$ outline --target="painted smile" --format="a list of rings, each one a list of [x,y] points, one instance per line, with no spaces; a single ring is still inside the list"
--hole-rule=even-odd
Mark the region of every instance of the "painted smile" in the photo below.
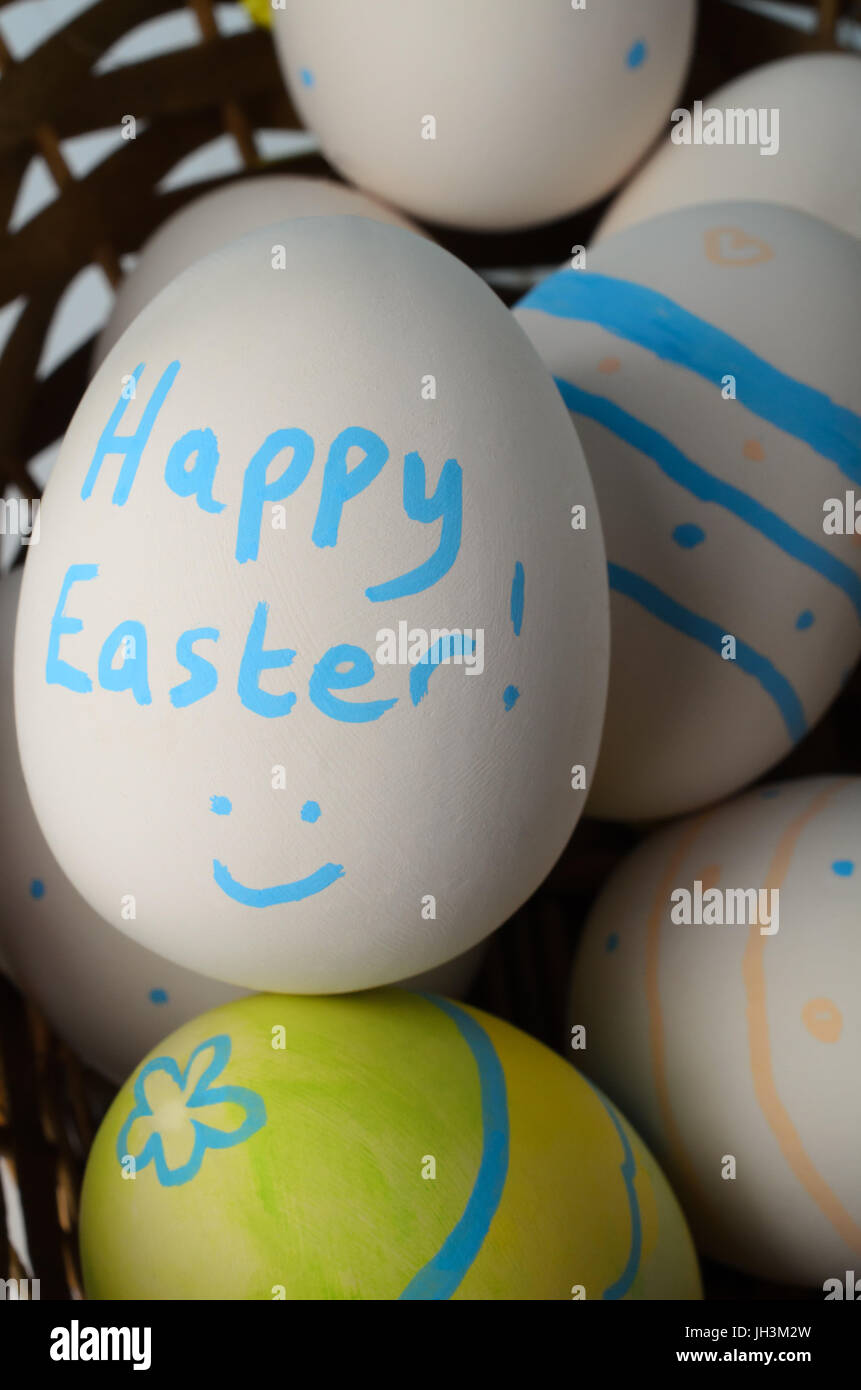
[[[261,908],[301,901],[322,892],[345,874],[343,865],[327,863],[305,877],[265,888],[252,888],[238,880],[232,875],[226,865],[215,859],[212,864],[214,881],[224,894],[244,906]],[[228,797],[217,795],[211,798],[210,810],[218,816],[231,815],[232,804]],[[313,824],[319,819],[321,812],[317,801],[307,801],[301,811],[301,818],[304,822]]]
[[[345,874],[344,866],[328,862],[309,875],[301,879],[264,888],[252,888],[235,879],[226,866],[217,860],[213,860],[213,876],[216,883],[226,895],[242,905],[259,908],[300,901],[323,891]]]

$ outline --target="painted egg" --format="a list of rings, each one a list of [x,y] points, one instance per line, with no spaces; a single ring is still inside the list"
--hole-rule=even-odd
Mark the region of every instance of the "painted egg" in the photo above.
[[[0,966],[35,1003],[58,1033],[87,1065],[119,1084],[168,1029],[176,1028],[205,1010],[240,997],[246,992],[188,971],[143,948],[99,918],[74,889],[47,847],[32,810],[20,766],[14,722],[12,646],[22,571],[17,570],[0,583],[0,759],[3,769],[0,803],[0,868],[5,886],[0,911]],[[407,988],[439,991],[457,997],[469,989],[480,967],[484,952],[483,942],[465,954],[403,984]]]
[[[585,1027],[585,1048],[571,1055],[632,1117],[671,1177],[704,1252],[762,1278],[816,1286],[860,1267],[861,1215],[858,1156],[861,1151],[861,1096],[857,1082],[861,1045],[861,947],[858,882],[861,871],[861,779],[815,778],[758,789],[740,799],[650,836],[615,872],[590,915],[574,969],[571,1023]]]
[[[364,216],[412,230],[409,223],[382,203],[332,180],[287,175],[244,179],[219,188],[192,201],[164,222],[145,244],[132,271],[121,284],[109,318],[97,342],[93,356],[93,372],[135,317],[172,279],[202,257],[259,228],[296,217],[331,215]]]
[[[31,806],[19,762],[14,720],[12,648],[22,571],[16,570],[0,582],[0,760],[3,770],[0,786],[0,867],[4,890],[0,904],[0,946],[9,974],[24,993],[36,1003],[56,1031],[86,1064],[119,1084],[162,1036],[205,1010],[239,997],[245,992],[181,968],[133,942],[102,920],[81,898],[58,865],[42,835]]]
[[[16,649],[17,711],[23,769],[49,844],[81,894],[113,925],[182,965],[246,987],[337,993],[413,976],[469,949],[507,918],[539,884],[571,836],[595,765],[605,693],[608,635],[606,561],[589,477],[568,414],[532,347],[501,302],[470,270],[427,240],[365,218],[300,219],[255,233],[188,269],[141,313],[99,369],[71,425],[41,506],[41,540],[26,562]]]
[[[372,7],[349,0],[288,0],[272,14],[275,44],[293,102],[306,124],[319,136],[326,158],[356,183],[428,220],[461,227],[495,229],[525,227],[558,218],[599,199],[624,177],[657,136],[683,84],[692,46],[696,12],[694,0],[601,0],[601,4],[573,5],[564,0],[434,0],[376,0]]]
[[[205,1014],[157,1047],[121,1090],[94,1141],[83,1186],[80,1230],[84,1281],[91,1299],[437,1300],[696,1299],[701,1296],[696,1257],[677,1203],[650,1154],[614,1106],[563,1060],[505,1022],[437,996],[382,991],[347,997],[256,996]]]
[[[852,235],[861,236],[861,200],[857,175],[857,134],[861,124],[861,63],[855,55],[822,52],[784,58],[743,74],[684,111],[673,113],[671,134],[611,205],[596,234],[595,241],[660,214],[683,206],[746,199],[782,204],[809,213]]]
[[[861,243],[804,214],[776,206],[738,203],[682,209],[620,233],[587,253],[587,267],[562,270],[539,285],[522,301],[516,315],[552,371],[575,421],[596,488],[608,555],[611,592],[612,660],[606,724],[590,810],[601,817],[641,820],[679,814],[736,791],[783,757],[825,711],[861,652],[861,553],[856,542],[853,488],[861,479],[861,417],[856,413],[861,342]]]

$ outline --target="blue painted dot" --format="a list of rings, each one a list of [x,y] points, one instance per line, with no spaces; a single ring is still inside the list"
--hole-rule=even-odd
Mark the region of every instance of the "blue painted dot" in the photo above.
[[[773,799],[779,796],[780,792],[780,787],[766,787],[761,790],[761,795],[763,799]]]
[[[619,945],[619,934],[614,932],[609,935],[606,941],[605,946],[607,953],[611,953],[615,952]]]
[[[850,860],[837,860],[832,863],[832,869],[835,874],[841,877],[850,877],[854,871],[854,862]]]
[[[696,524],[683,524],[676,527],[673,532],[673,538],[678,545],[686,549],[691,549],[702,543],[705,538],[705,532]]]
[[[628,53],[626,61],[629,68],[636,69],[642,66],[646,59],[648,52],[646,43],[642,40],[638,40],[633,44]]]
[[[301,820],[311,823],[317,822],[321,814],[321,809],[317,801],[309,800],[303,806],[301,810]]]
[[[797,616],[795,625],[797,630],[805,630],[809,628],[814,624],[815,618],[813,613],[809,610],[805,610]]]
[[[503,694],[503,700],[506,711],[510,711],[513,708],[520,696],[520,692],[515,686],[509,685],[505,690]]]
[[[232,804],[229,798],[214,794],[211,798],[211,810],[217,815],[227,815],[231,813],[232,809]]]
[[[168,1003],[168,992],[161,988],[155,988],[150,991],[149,996],[152,1003],[156,1005],[162,1005]]]
[[[313,72],[307,68],[302,68],[300,71],[300,79],[303,86],[307,88],[312,88],[315,84],[315,78]]]
[[[45,893],[45,887],[43,881],[37,878],[33,878],[30,883],[29,888],[30,895],[35,899],[41,899]]]

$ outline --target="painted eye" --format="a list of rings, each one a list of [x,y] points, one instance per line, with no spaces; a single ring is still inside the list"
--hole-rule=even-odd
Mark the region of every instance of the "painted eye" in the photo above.
[[[807,1001],[802,1010],[802,1020],[809,1033],[821,1043],[835,1043],[842,1033],[843,1020],[841,1012],[835,1003],[827,998],[821,997]]]

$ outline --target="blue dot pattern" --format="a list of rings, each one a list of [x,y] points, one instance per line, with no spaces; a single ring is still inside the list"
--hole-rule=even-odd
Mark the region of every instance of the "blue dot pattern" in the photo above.
[[[676,527],[673,532],[673,539],[681,548],[691,549],[703,542],[705,538],[705,532],[698,526],[694,524],[683,524]]]
[[[149,996],[152,1003],[156,1005],[165,1005],[168,1001],[168,995],[167,991],[161,988],[155,988],[150,991]]]
[[[301,810],[301,817],[303,821],[313,823],[317,821],[321,814],[321,809],[319,805],[316,801],[309,800],[303,806]]]
[[[638,40],[631,47],[627,55],[627,64],[630,69],[637,69],[641,67],[646,59],[648,51],[646,43],[642,40]]]
[[[618,947],[620,939],[618,933],[610,933],[606,941],[606,949],[607,953],[614,953]]]
[[[300,80],[303,86],[307,88],[312,88],[315,84],[315,80],[313,72],[307,68],[302,68],[300,71]]]
[[[832,864],[832,869],[835,874],[841,877],[850,877],[854,871],[854,862],[850,860],[835,860]]]
[[[795,626],[797,630],[805,630],[809,628],[814,624],[815,618],[813,613],[809,610],[805,610],[798,615]]]
[[[503,701],[506,712],[513,708],[520,696],[519,690],[514,685],[509,685],[503,693]]]
[[[29,890],[31,897],[37,900],[42,898],[45,893],[45,887],[43,881],[37,878],[35,878],[30,881]]]

